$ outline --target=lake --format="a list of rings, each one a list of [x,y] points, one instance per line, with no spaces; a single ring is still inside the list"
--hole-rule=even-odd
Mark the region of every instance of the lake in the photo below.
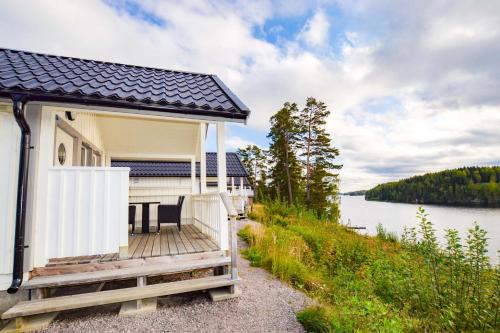
[[[366,201],[363,196],[341,196],[341,219],[343,224],[347,224],[350,220],[350,226],[362,226],[368,228],[365,230],[358,230],[362,233],[367,233],[371,235],[376,235],[376,224],[381,223],[387,231],[395,232],[399,235],[401,235],[405,226],[412,227],[418,224],[416,217],[418,205],[401,203],[395,203],[372,201]],[[445,229],[456,229],[464,241],[468,229],[472,227],[474,220],[478,222],[480,226],[488,232],[488,243],[489,255],[494,263],[498,263],[498,258],[497,251],[500,250],[500,208],[480,208],[458,207],[450,207],[431,205],[422,205],[429,215],[429,219],[433,222],[436,233],[442,245],[444,241]]]

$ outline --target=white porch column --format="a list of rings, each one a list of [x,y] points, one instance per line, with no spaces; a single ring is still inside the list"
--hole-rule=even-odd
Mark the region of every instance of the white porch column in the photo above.
[[[227,187],[226,164],[226,160],[225,137],[225,133],[224,122],[217,122],[217,163],[218,169],[217,173],[218,177],[218,188],[219,192],[227,192]]]
[[[205,149],[206,133],[207,124],[201,123],[199,129],[200,127],[200,136],[199,134],[200,140],[200,190],[202,194],[207,192],[206,183],[206,153]]]
[[[234,177],[231,177],[231,192],[233,193],[231,193],[234,197],[235,193],[235,186]]]
[[[48,200],[47,195],[49,183],[48,182],[48,175],[49,169],[53,164],[55,126],[55,115],[51,109],[47,107],[42,107],[38,144],[38,161],[30,161],[32,163],[37,163],[36,174],[30,181],[36,182],[35,196],[36,200],[34,203],[31,218],[36,217],[36,221],[33,221],[32,231],[33,235],[32,242],[30,246],[33,257],[31,264],[35,267],[42,267],[46,265],[48,261],[48,257],[46,253],[46,237],[48,225],[51,221],[47,221]]]
[[[217,122],[217,165],[218,187],[218,192],[223,193],[227,192],[226,158],[225,141],[225,133],[224,122]],[[222,200],[219,200],[220,236],[220,246],[221,250],[229,250],[229,231],[228,216],[227,211]]]
[[[192,184],[191,194],[195,194],[199,192],[198,191],[196,181],[196,160],[194,156],[191,159],[191,186]]]

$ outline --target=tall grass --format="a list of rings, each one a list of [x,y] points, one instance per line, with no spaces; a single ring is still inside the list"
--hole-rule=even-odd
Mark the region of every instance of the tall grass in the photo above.
[[[376,229],[377,237],[385,241],[396,242],[398,241],[398,237],[396,233],[387,231],[380,222],[376,227]]]
[[[406,230],[399,243],[396,236],[378,227],[378,235],[374,237],[360,235],[330,220],[322,219],[302,208],[276,202],[254,207],[251,217],[263,224],[248,226],[239,233],[250,245],[245,254],[253,265],[265,268],[281,279],[302,290],[317,300],[318,304],[299,313],[298,318],[309,332],[355,332],[450,331],[498,331],[499,284],[500,280],[499,267],[491,268],[486,253],[486,233],[476,224],[463,243],[455,230],[447,230],[447,246],[443,249],[438,247],[433,226],[424,210],[418,211],[419,227]]]

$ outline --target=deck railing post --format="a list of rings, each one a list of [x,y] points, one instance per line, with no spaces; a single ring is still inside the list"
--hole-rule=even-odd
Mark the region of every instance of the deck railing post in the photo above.
[[[237,213],[233,207],[232,202],[227,193],[223,192],[220,195],[222,201],[227,211],[229,218],[229,235],[230,245],[229,243],[231,258],[231,277],[233,280],[238,279],[237,251],[236,225],[236,221]]]
[[[235,280],[236,279],[238,278],[237,255],[237,248],[236,227],[236,216],[234,215],[230,217],[229,226],[230,232],[230,236],[231,244],[230,248],[231,254],[231,279]]]

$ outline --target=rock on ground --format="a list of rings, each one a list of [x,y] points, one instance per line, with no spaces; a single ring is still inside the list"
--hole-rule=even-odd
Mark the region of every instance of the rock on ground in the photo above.
[[[119,305],[97,307],[63,312],[44,332],[248,332],[305,332],[296,318],[296,312],[308,305],[312,302],[307,296],[273,277],[267,272],[259,268],[250,267],[249,262],[239,255],[239,266],[241,281],[240,287],[242,292],[240,297],[232,300],[216,302],[211,302],[207,293],[195,293],[159,298],[158,311],[151,313],[127,317],[118,316]],[[244,220],[238,222],[238,229],[246,224],[255,222]],[[240,239],[238,245],[240,249],[247,245]]]

